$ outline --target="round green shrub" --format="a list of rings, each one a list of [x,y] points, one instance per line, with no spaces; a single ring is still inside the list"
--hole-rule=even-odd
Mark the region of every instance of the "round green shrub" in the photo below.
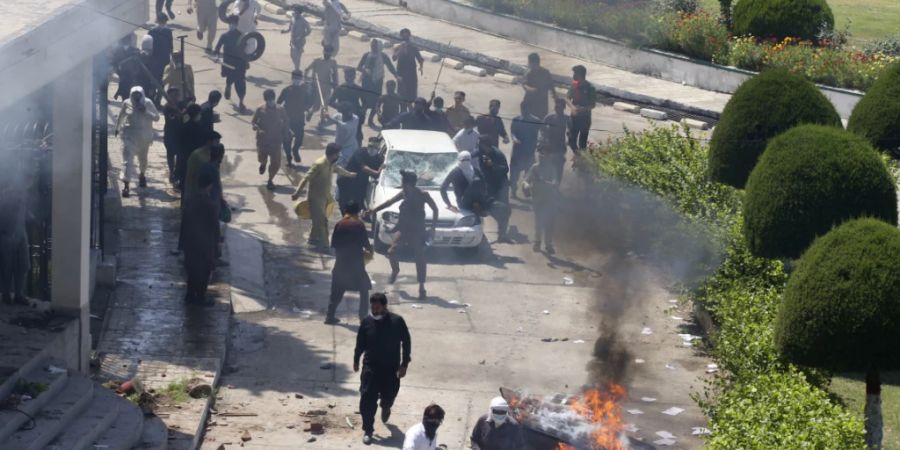
[[[877,218],[892,224],[897,224],[897,201],[895,184],[879,154],[866,140],[845,130],[818,125],[803,125],[790,130],[772,140],[748,180],[744,202],[744,236],[752,253],[758,256],[773,258],[796,258],[819,236],[826,234],[832,228],[847,220],[865,216]]]
[[[734,6],[732,18],[734,34],[739,36],[750,35],[759,38],[776,38],[780,40],[786,37],[796,37],[805,40],[816,40],[822,30],[831,30],[834,26],[834,17],[830,8],[825,0],[741,0]]]
[[[874,145],[880,149],[890,153],[896,158],[900,158],[900,61],[885,69],[863,98],[856,105],[849,120],[848,129],[866,138]]]
[[[709,165],[710,175],[713,180],[739,188],[743,188],[751,171],[771,138],[799,124],[810,123],[842,127],[840,117],[826,97],[809,81],[784,69],[772,69],[763,72],[742,84],[728,102],[712,135],[709,154]]]
[[[866,371],[873,367],[879,370],[889,370],[900,368],[900,354],[897,350],[897,344],[900,340],[900,273],[897,269],[897,263],[900,259],[900,231],[894,226],[879,220],[867,218],[846,222],[816,241],[802,257],[788,282],[776,321],[776,344],[782,355],[799,364],[838,371]]]

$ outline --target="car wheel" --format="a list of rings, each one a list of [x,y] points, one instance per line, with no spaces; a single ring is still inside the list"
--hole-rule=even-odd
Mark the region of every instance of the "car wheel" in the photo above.
[[[373,247],[375,251],[382,254],[386,253],[388,249],[388,245],[382,242],[379,237],[380,231],[380,224],[376,221],[373,227],[372,237],[373,241]]]

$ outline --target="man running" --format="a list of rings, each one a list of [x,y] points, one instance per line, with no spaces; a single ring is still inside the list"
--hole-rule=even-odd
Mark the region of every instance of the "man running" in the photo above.
[[[282,33],[290,33],[290,54],[294,67],[294,71],[300,71],[301,60],[307,38],[311,33],[311,26],[303,16],[304,9],[302,5],[295,4],[291,6],[290,21],[288,28],[282,31]]]

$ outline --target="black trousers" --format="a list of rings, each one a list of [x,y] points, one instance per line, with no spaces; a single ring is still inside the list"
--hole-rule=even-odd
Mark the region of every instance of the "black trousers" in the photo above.
[[[588,137],[592,119],[590,114],[576,114],[571,116],[571,127],[569,131],[569,147],[576,152],[583,150],[587,148]]]
[[[364,433],[371,434],[374,430],[374,424],[379,398],[381,409],[392,407],[400,388],[400,381],[398,377],[396,368],[375,368],[364,365],[361,371],[360,402],[359,408],[362,418],[362,426]]]
[[[303,144],[305,132],[305,117],[301,115],[299,118],[295,117],[291,117],[289,121],[289,126],[291,133],[288,134],[283,144],[283,148],[287,161],[290,162],[294,160],[299,163],[300,159],[299,150]]]
[[[239,99],[243,100],[246,94],[246,71],[231,71],[233,72],[226,77],[226,91],[230,91],[231,85],[234,85],[235,91]]]
[[[169,178],[170,182],[175,181],[177,177],[176,169],[178,149],[178,139],[174,136],[177,132],[173,131],[164,131],[164,136],[163,140],[166,151],[166,160],[169,173]]]
[[[333,318],[339,305],[341,302],[346,291],[346,289],[339,283],[332,281],[329,301],[327,313],[327,318]],[[369,296],[368,289],[360,289],[359,292],[360,301],[358,314],[360,319],[364,318],[368,315],[369,301],[368,303]]]

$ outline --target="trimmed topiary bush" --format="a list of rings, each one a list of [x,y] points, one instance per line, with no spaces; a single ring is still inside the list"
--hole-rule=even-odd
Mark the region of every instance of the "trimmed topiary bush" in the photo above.
[[[863,136],[880,149],[890,153],[896,158],[900,158],[900,61],[885,69],[876,81],[854,108],[848,124],[848,130]]]
[[[803,125],[790,130],[772,140],[748,180],[744,205],[744,235],[751,252],[757,256],[775,258],[796,258],[819,236],[825,234],[833,227],[847,220],[865,216],[875,217],[892,224],[897,224],[897,200],[894,182],[883,160],[870,144],[855,134],[836,128],[817,125]]]
[[[796,363],[835,371],[857,371],[866,373],[867,390],[866,421],[867,441],[871,448],[881,448],[880,371],[900,369],[900,352],[896,351],[900,338],[900,273],[896,266],[900,258],[900,231],[895,226],[876,219],[858,219],[843,224],[816,241],[804,254],[788,282],[776,321],[776,344],[783,356]]]
[[[713,133],[710,144],[709,161],[710,176],[713,180],[739,188],[743,188],[751,171],[771,138],[797,125],[807,123],[828,125],[842,127],[840,117],[826,97],[810,82],[783,69],[773,69],[762,72],[739,87],[727,104]]]
[[[780,40],[786,37],[796,37],[806,40],[815,41],[823,29],[829,30],[834,28],[834,17],[830,8],[825,0],[739,0],[733,9],[732,17],[734,34],[739,36],[750,35],[759,38],[776,38]]]

